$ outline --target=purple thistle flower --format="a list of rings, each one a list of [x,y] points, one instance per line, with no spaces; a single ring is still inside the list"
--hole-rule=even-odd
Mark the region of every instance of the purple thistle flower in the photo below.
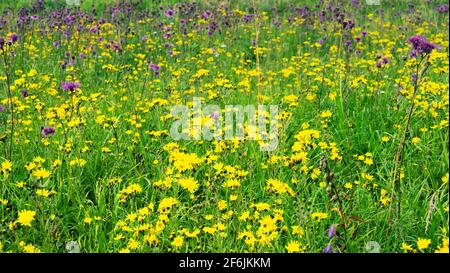
[[[202,19],[207,19],[211,14],[212,13],[208,10],[206,10],[201,16]]]
[[[334,224],[332,225],[331,225],[328,231],[328,238],[330,239],[335,235],[336,229],[336,225]]]
[[[411,77],[412,82],[415,83],[416,83],[417,79],[417,74],[415,73],[413,73]]]
[[[76,82],[62,82],[61,86],[64,91],[74,91],[80,87],[80,83]]]
[[[324,253],[330,253],[331,249],[331,246],[329,245],[327,245],[323,252]]]
[[[11,34],[11,35],[8,40],[10,43],[14,43],[18,41],[19,40],[19,36],[15,33]]]
[[[44,137],[48,137],[48,136],[53,134],[55,133],[55,129],[52,127],[48,127],[42,126],[41,128],[41,132]]]
[[[164,14],[166,17],[170,18],[174,15],[174,11],[171,9],[169,9],[165,11]]]
[[[29,96],[29,94],[27,90],[21,90],[22,99],[23,98],[25,98]]]
[[[149,67],[155,74],[157,76],[161,75],[160,74],[160,66],[156,64],[150,64]]]
[[[377,67],[380,68],[385,65],[389,62],[389,58],[385,57],[384,57],[377,63]]]
[[[120,52],[122,52],[122,49],[121,49],[119,44],[115,43],[112,45],[112,50]]]
[[[254,14],[245,14],[243,18],[244,22],[249,22],[254,16]]]
[[[210,118],[215,119],[219,118],[220,116],[221,115],[217,112],[215,112],[211,114],[210,117]]]
[[[431,53],[433,49],[437,49],[440,47],[426,40],[426,38],[420,35],[410,37],[407,42],[411,44],[413,48],[413,49],[410,54],[411,57],[417,57],[417,55],[427,54]]]
[[[156,64],[150,64],[150,69],[154,71],[155,71],[155,72],[160,70],[160,66]]]
[[[349,21],[344,21],[342,24],[342,25],[344,29],[348,29],[351,30],[354,26],[355,25],[353,21],[351,20],[347,20]]]
[[[437,5],[436,11],[437,9],[438,13],[448,13],[449,9],[449,5],[447,4],[443,4],[438,6]]]

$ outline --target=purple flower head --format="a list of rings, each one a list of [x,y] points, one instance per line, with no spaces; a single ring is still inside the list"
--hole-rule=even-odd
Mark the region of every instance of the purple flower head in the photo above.
[[[323,252],[324,253],[330,253],[331,249],[331,246],[329,245],[327,245]]]
[[[61,86],[64,91],[74,91],[80,87],[80,83],[76,82],[62,82]]]
[[[413,73],[411,77],[412,82],[415,83],[416,83],[417,79],[417,74],[415,73]]]
[[[64,30],[63,33],[63,34],[66,38],[70,38],[70,33],[68,31]]]
[[[210,118],[215,119],[219,118],[220,117],[220,113],[216,112],[212,113],[210,116]]]
[[[160,66],[156,64],[150,64],[149,67],[155,74],[157,76],[161,75],[160,74]]]
[[[351,30],[355,25],[353,21],[351,20],[347,20],[349,21],[344,21],[342,24],[342,25],[344,29],[348,29]]]
[[[255,14],[245,14],[243,18],[244,22],[248,22],[253,19],[254,15]]]
[[[211,13],[209,10],[206,10],[206,12],[205,10],[201,16],[202,19],[206,19],[210,17]]]
[[[4,38],[2,37],[0,37],[0,49],[3,49],[5,42]]]
[[[8,39],[8,42],[13,43],[17,42],[19,40],[19,36],[15,33],[13,33],[13,35],[12,33]]]
[[[426,40],[426,38],[420,35],[410,37],[407,42],[411,44],[413,48],[410,54],[411,57],[417,57],[418,55],[427,54],[431,53],[433,49],[437,49],[440,48],[436,45]]]
[[[357,7],[361,6],[360,5],[360,2],[357,0],[352,0],[350,1],[352,6]]]
[[[382,56],[378,57],[382,59],[377,63],[377,67],[380,68],[385,65],[389,62],[389,58],[385,57],[381,58],[381,57]]]
[[[41,128],[41,132],[44,137],[48,137],[48,136],[53,134],[55,133],[55,129],[52,127],[48,127],[42,126]]]
[[[367,32],[366,31],[362,31],[361,33],[363,37],[366,37],[367,36]]]
[[[79,57],[82,59],[86,58],[86,54],[82,52],[82,53],[79,54]]]
[[[23,98],[25,98],[29,96],[29,94],[27,90],[21,90],[22,99]]]
[[[420,43],[423,39],[423,37],[419,35],[415,35],[417,36],[413,36],[407,40],[409,41],[408,42],[412,44],[414,48],[417,48]]]
[[[155,72],[160,70],[160,66],[156,64],[150,64],[150,69],[154,71]]]
[[[4,111],[6,108],[4,105],[0,105],[0,113]]]
[[[335,235],[336,231],[336,225],[334,224],[332,225],[331,225],[328,231],[328,238],[330,239]]]
[[[120,45],[116,43],[115,42],[112,46],[112,50],[117,51],[121,51]]]
[[[449,5],[447,4],[443,4],[438,6],[437,5],[436,9],[438,12],[439,13],[448,13],[449,9]]]
[[[165,16],[169,18],[173,17],[174,13],[175,12],[171,9],[169,9],[165,11],[164,14]]]

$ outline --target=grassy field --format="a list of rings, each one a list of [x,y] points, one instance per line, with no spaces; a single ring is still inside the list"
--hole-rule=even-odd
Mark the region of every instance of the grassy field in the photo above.
[[[62,1],[21,1],[1,2],[0,32],[0,252],[444,252],[448,253],[449,107],[448,4],[444,1],[381,1],[381,5],[367,5],[365,1],[200,1],[196,4],[167,1],[82,1],[81,8],[68,7]],[[178,118],[170,113],[174,105],[192,105],[195,98],[200,98],[203,105],[218,105],[224,115],[226,105],[276,105],[280,108],[276,119],[278,146],[272,151],[261,151],[262,140],[239,139],[225,140],[175,140],[169,131]],[[204,112],[196,120],[209,126],[216,118]],[[419,43],[407,42],[417,35],[421,36]],[[199,132],[191,129],[188,135],[197,136]],[[251,131],[246,119],[245,132]]]

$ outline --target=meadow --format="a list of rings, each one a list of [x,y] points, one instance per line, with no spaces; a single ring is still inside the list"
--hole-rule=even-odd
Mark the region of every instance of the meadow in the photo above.
[[[81,6],[69,5],[64,1],[1,1],[0,21],[0,252],[290,252],[336,253],[357,252],[448,252],[449,214],[449,14],[447,1],[381,1],[379,5],[368,5],[366,1],[198,1],[194,2],[137,0],[121,1],[81,1]],[[175,105],[192,106],[195,97],[205,105],[219,105],[225,115],[225,105],[278,105],[276,118],[277,148],[266,152],[260,149],[264,135],[255,140],[247,138],[174,140],[170,132],[171,125],[179,119],[170,112]],[[200,113],[195,119],[206,127],[222,116]],[[250,129],[247,118],[242,128],[247,134]],[[185,133],[191,136],[199,135],[198,131],[190,129]]]

